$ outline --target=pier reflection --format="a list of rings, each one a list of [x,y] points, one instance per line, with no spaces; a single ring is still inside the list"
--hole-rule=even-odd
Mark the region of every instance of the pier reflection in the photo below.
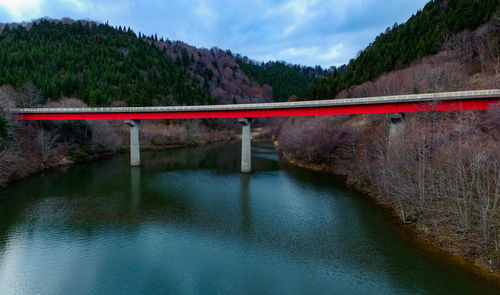
[[[241,182],[240,183],[240,199],[241,221],[241,233],[242,233],[248,236],[251,232],[251,216],[250,199],[249,188],[250,178],[250,174],[242,173],[240,177]]]
[[[131,208],[135,210],[139,208],[141,199],[141,172],[140,167],[130,167],[130,181],[131,189],[130,187],[131,197]]]

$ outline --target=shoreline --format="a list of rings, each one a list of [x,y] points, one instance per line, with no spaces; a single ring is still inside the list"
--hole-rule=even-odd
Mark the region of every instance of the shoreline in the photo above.
[[[375,195],[371,195],[362,189],[346,182],[346,176],[336,173],[333,167],[323,164],[311,164],[295,159],[281,150],[278,142],[271,138],[271,132],[269,128],[260,128],[252,132],[252,140],[267,138],[271,139],[281,162],[302,168],[329,174],[338,179],[344,184],[347,189],[371,202],[376,206],[387,212],[391,216],[391,221],[400,226],[404,232],[408,233],[413,241],[414,241],[421,247],[435,255],[439,255],[454,263],[471,270],[476,274],[500,284],[500,269],[491,269],[482,264],[479,256],[468,255],[462,255],[456,251],[452,252],[447,249],[434,240],[432,236],[428,235],[423,231],[418,229],[417,225],[412,223],[409,224],[402,221],[396,210],[390,203]],[[56,164],[34,171],[16,179],[11,180],[0,187],[0,190],[26,178],[35,176],[42,173],[59,168],[69,167],[74,164],[88,162],[105,159],[121,153],[128,153],[130,149],[121,147],[115,150],[97,154],[93,154],[81,159],[75,160],[64,158]],[[150,146],[141,147],[141,151],[158,151],[199,146],[226,141],[232,142],[241,138],[240,134],[232,134],[230,137],[212,141],[188,142],[181,144]]]
[[[4,183],[0,183],[0,191],[12,184],[21,181],[26,178],[30,177],[55,169],[67,167],[75,164],[95,161],[111,157],[117,154],[129,153],[130,149],[127,147],[122,146],[114,150],[105,151],[100,153],[91,154],[81,159],[70,159],[69,155],[63,155],[59,161],[45,167],[40,167],[36,170],[30,171],[17,178],[12,178]],[[141,146],[140,151],[157,151],[181,148],[185,148],[205,145],[220,142],[226,141],[230,142],[241,139],[241,133],[230,133],[229,136],[213,140],[197,141],[188,141],[184,143],[165,145],[149,145]],[[270,127],[261,127],[253,129],[252,133],[252,139],[260,139],[268,137],[271,138],[271,131]]]
[[[434,255],[440,255],[450,261],[470,270],[476,274],[484,277],[500,285],[500,269],[493,269],[489,268],[482,263],[480,256],[467,255],[463,255],[455,251],[451,252],[434,240],[432,236],[427,234],[423,231],[418,229],[417,224],[403,222],[398,214],[396,209],[387,201],[376,195],[372,195],[360,188],[346,182],[346,175],[337,174],[334,168],[325,164],[313,164],[294,159],[291,155],[287,154],[279,148],[279,143],[273,139],[273,143],[280,160],[287,164],[318,172],[327,173],[340,180],[347,189],[371,202],[376,206],[387,212],[391,216],[391,221],[400,226],[402,230],[410,235],[411,239],[417,243],[421,247],[428,251]]]
[[[111,150],[98,153],[90,154],[85,157],[78,159],[70,159],[70,155],[63,155],[60,160],[50,165],[44,166],[32,171],[27,172],[19,177],[10,179],[4,183],[0,184],[0,191],[10,185],[18,182],[29,177],[35,176],[42,173],[56,169],[69,167],[75,164],[95,161],[108,158],[118,154],[129,153],[130,148],[120,147],[115,150]],[[236,138],[233,133],[227,138],[218,139],[218,140],[194,142],[192,141],[180,144],[150,146],[142,146],[140,149],[141,152],[146,151],[156,151],[191,147],[204,145],[228,140],[231,141]]]

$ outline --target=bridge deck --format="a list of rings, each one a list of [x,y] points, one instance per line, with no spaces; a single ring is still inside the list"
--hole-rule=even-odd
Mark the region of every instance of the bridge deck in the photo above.
[[[171,119],[194,118],[224,118],[294,116],[381,113],[410,112],[495,109],[500,108],[500,89],[451,92],[373,97],[293,102],[220,105],[174,106],[146,107],[115,107],[93,108],[24,108],[11,110],[18,120],[74,120],[97,119]]]

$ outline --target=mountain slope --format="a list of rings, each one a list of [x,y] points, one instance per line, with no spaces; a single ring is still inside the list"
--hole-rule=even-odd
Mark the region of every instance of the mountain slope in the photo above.
[[[146,40],[137,37],[132,31],[118,30],[108,25],[91,23],[87,25],[77,22],[70,24],[42,20],[33,24],[28,31],[23,25],[10,30],[7,25],[0,36],[0,84],[9,83],[18,87],[29,81],[40,90],[43,100],[55,100],[63,96],[76,96],[92,106],[111,105],[114,100],[124,100],[129,106],[150,105],[157,101],[169,104],[174,102],[180,104],[207,103],[214,102],[209,94],[192,81],[187,74],[170,60],[164,57],[162,51],[152,45]]]
[[[467,259],[474,265],[500,276],[500,155],[497,150],[500,145],[500,110],[481,111],[407,113],[400,126],[392,129],[388,114],[379,114],[348,116],[315,116],[299,118],[282,118],[274,127],[275,143],[282,159],[297,165],[342,175],[346,184],[373,197],[376,202],[392,209],[404,224],[425,239],[454,255],[459,255]],[[364,74],[358,66],[370,62],[370,67],[365,69],[367,74],[375,76],[377,68],[384,68],[387,62],[383,59],[361,59],[374,48],[390,48],[389,39],[397,40],[394,30],[390,31],[372,47],[345,68],[334,71],[328,79],[322,79],[307,91],[314,98],[336,97],[341,98],[432,92],[500,88],[500,15],[498,10],[490,15],[478,13],[476,18],[469,15],[473,11],[457,9],[457,1],[432,1],[419,15],[432,15],[431,8],[438,8],[448,12],[435,19],[435,24],[444,25],[453,30],[467,26],[476,30],[457,31],[446,38],[436,54],[413,60],[410,66],[384,73],[374,80],[355,85],[347,78]],[[414,39],[416,43],[435,40],[426,29],[400,36],[405,40]],[[392,57],[409,56],[419,48],[406,49]],[[463,6],[485,4],[485,1],[463,1],[458,4]],[[417,17],[407,24],[414,24]],[[427,52],[424,45],[422,54]]]
[[[155,41],[155,45],[164,50],[166,55],[176,62],[175,64],[181,67],[193,77],[202,87],[210,92],[212,96],[216,98],[219,103],[227,104],[230,103],[243,103],[270,102],[273,100],[271,88],[256,81],[242,70],[230,50],[224,51],[216,47],[209,49],[201,48],[197,48],[180,41],[161,41]]]
[[[85,21],[74,21],[69,19],[57,20],[42,19],[31,23],[19,24],[0,24],[0,85],[10,84],[21,90],[27,88],[40,97],[34,103],[42,103],[48,100],[56,100],[62,97],[78,97],[91,106],[105,106],[115,103],[133,106],[189,104],[203,104],[272,101],[271,90],[254,82],[241,71],[234,58],[219,49],[198,49],[183,43],[159,40],[156,36],[147,37],[124,28],[115,28],[108,25]]]
[[[284,62],[275,62],[259,63],[244,57],[237,56],[237,61],[240,67],[248,76],[253,78],[261,84],[266,84],[272,86],[273,97],[275,101],[287,101],[293,94],[301,98],[308,87],[317,80],[317,77],[328,73],[320,67],[314,68],[288,64]]]

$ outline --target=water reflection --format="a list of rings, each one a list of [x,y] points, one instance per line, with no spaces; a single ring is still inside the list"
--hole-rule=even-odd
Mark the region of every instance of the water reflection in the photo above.
[[[241,231],[244,235],[249,236],[251,231],[251,218],[250,197],[249,190],[250,174],[246,173],[241,173],[240,178],[240,197],[241,219]]]
[[[140,204],[141,196],[141,172],[140,167],[130,167],[130,173],[131,195],[131,206],[133,210],[137,210]]]
[[[119,155],[108,160],[73,166],[66,171],[53,171],[13,185],[3,191],[0,209],[0,294],[18,293],[23,294],[51,292],[105,294],[128,293],[164,293],[166,289],[174,293],[212,294],[233,293],[316,294],[321,293],[374,294],[495,294],[498,287],[442,259],[437,259],[417,246],[400,228],[393,225],[384,212],[346,190],[330,175],[317,173],[280,163],[269,142],[255,144],[252,152],[253,174],[239,174],[240,143],[143,153],[142,167],[129,167],[128,155]]]

